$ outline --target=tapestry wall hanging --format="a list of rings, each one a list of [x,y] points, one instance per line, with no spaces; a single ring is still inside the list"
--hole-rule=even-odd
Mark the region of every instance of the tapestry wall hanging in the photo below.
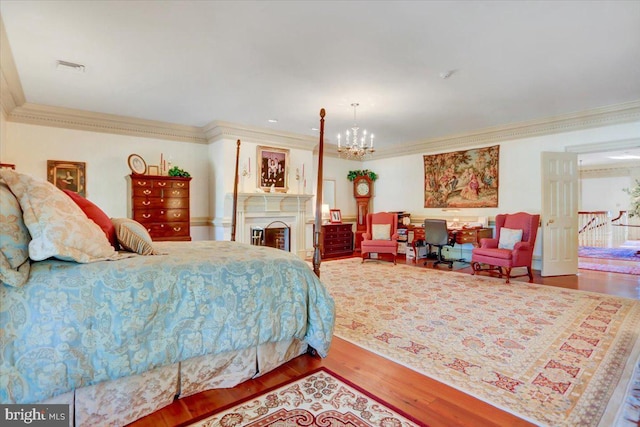
[[[498,187],[499,145],[496,146],[423,156],[424,164],[425,208],[463,208],[498,207]]]

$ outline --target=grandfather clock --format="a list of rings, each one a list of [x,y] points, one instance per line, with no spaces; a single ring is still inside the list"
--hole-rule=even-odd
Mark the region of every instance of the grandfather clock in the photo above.
[[[360,250],[360,244],[362,240],[362,234],[366,232],[366,217],[368,212],[373,190],[373,181],[367,176],[357,176],[354,180],[354,196],[356,200],[357,208],[357,220],[355,246],[356,250]]]

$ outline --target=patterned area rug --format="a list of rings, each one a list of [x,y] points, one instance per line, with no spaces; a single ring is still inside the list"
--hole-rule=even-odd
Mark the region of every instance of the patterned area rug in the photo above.
[[[578,257],[609,259],[632,260],[640,262],[640,254],[637,253],[639,249],[622,247],[618,248],[608,248],[598,247],[580,246],[578,250]]]
[[[579,259],[578,266],[579,269],[591,270],[607,272],[620,273],[625,274],[640,275],[640,265],[637,263],[629,263],[629,265],[610,264],[602,263],[597,263],[585,261]]]
[[[426,426],[409,418],[374,396],[325,368],[321,369],[302,378],[262,393],[230,408],[218,411],[215,415],[209,415],[195,423],[189,424],[189,427],[211,427],[215,426],[228,427],[250,426],[261,427],[325,426],[366,427],[372,426],[391,427]]]
[[[322,263],[321,277],[335,299],[337,308],[336,335],[539,425],[554,426],[612,426],[624,401],[640,352],[640,301],[606,295],[517,282],[507,285],[503,280],[467,274],[383,263],[360,263],[360,259],[346,259]]]

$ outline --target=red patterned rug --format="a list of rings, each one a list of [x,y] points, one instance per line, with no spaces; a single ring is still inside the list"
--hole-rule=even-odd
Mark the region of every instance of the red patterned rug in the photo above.
[[[633,413],[633,399],[627,398],[632,394],[635,367],[640,359],[640,300],[519,282],[506,285],[505,281],[483,276],[416,268],[399,264],[370,262],[362,264],[358,258],[323,262],[320,276],[336,301],[336,336],[340,337],[541,426],[589,427],[618,425],[623,413]]]
[[[316,371],[248,398],[240,403],[235,403],[230,407],[218,409],[211,414],[206,415],[196,422],[192,422],[188,427],[238,427],[242,426],[263,427],[318,426],[369,427],[375,426],[388,427],[427,427],[422,423],[412,419],[368,392],[325,368],[321,368]]]

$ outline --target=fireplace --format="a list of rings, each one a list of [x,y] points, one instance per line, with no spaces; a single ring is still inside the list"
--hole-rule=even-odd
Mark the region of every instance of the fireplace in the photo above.
[[[306,242],[307,228],[312,227],[311,223],[307,224],[308,218],[312,218],[311,211],[307,211],[308,201],[315,196],[304,194],[270,193],[239,193],[238,198],[236,224],[236,241],[251,244],[258,244],[277,247],[293,252],[302,258],[306,257],[306,252],[312,248],[312,242]],[[228,194],[226,199],[225,210],[230,217],[232,202],[232,195]]]

